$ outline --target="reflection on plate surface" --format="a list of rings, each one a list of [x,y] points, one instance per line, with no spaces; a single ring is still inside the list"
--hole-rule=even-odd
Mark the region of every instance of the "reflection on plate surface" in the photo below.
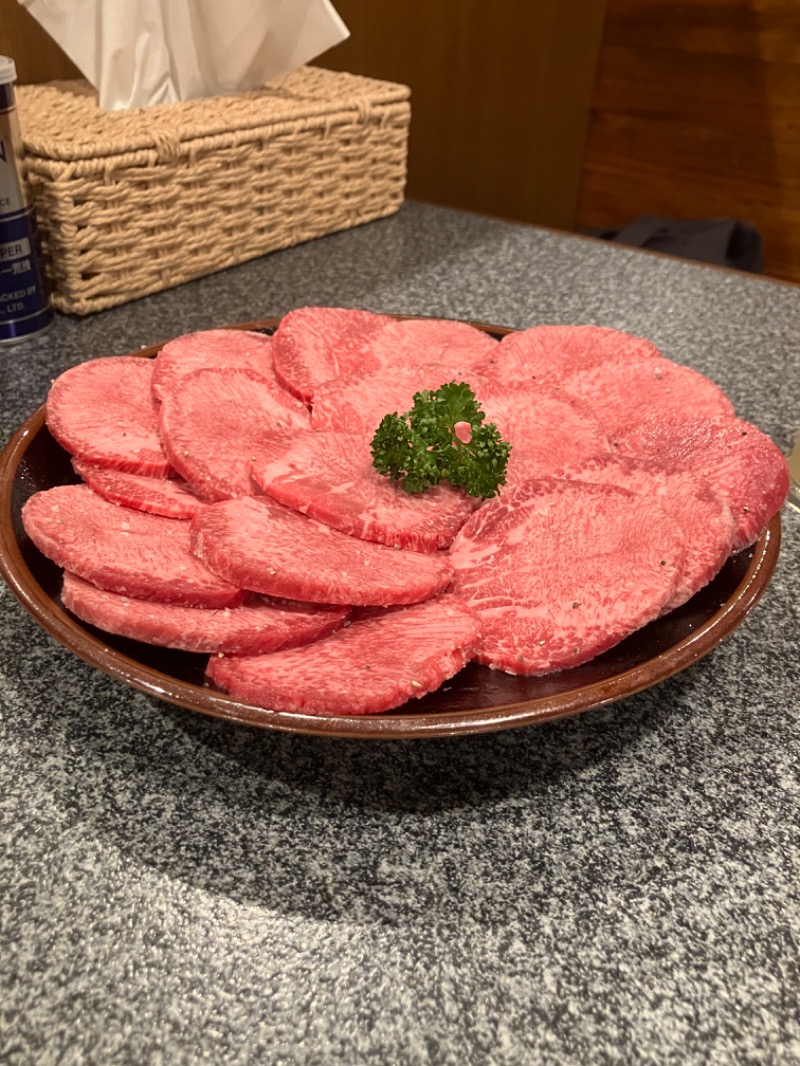
[[[601,656],[573,670],[538,678],[519,678],[472,664],[440,689],[393,712],[372,716],[329,718],[264,710],[244,704],[203,685],[206,656],[154,647],[102,632],[73,619],[60,605],[61,570],[37,551],[23,531],[20,515],[23,504],[35,492],[77,480],[67,454],[55,443],[44,423],[44,408],[40,408],[16,433],[0,457],[0,570],[21,602],[47,632],[80,658],[130,686],[194,711],[254,726],[298,733],[361,738],[408,738],[492,731],[567,716],[617,700],[670,677],[712,650],[743,621],[767,586],[777,562],[780,543],[780,517],[775,517],[756,545],[730,558],[715,579],[686,604],[647,626]],[[270,329],[278,323],[276,319],[239,327]],[[158,346],[134,354],[154,356]],[[508,331],[497,327],[482,327],[500,335]]]

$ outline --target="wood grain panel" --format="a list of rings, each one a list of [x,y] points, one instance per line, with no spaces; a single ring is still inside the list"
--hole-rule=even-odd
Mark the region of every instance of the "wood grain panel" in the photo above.
[[[603,45],[670,49],[681,52],[697,52],[714,55],[734,55],[772,62],[800,62],[800,5],[794,0],[678,0],[670,4],[662,0],[611,0]]]
[[[15,62],[19,84],[34,84],[56,79],[81,77],[80,73],[72,62],[32,16],[14,0],[0,0],[0,54],[10,56]]]
[[[782,0],[693,0],[687,2],[608,0],[606,26],[592,103],[579,198],[578,223],[581,228],[603,228],[627,222],[643,213],[682,218],[735,217],[754,223],[764,237],[766,273],[800,282],[800,97],[800,5]]]
[[[324,66],[410,84],[413,93],[408,192],[411,197],[520,220],[567,228],[574,228],[582,157],[597,54],[602,32],[604,0],[575,0],[567,6],[558,0],[504,0],[490,5],[478,0],[408,0],[401,4],[380,4],[370,0],[337,0],[336,7],[351,31],[351,38],[318,60]]]

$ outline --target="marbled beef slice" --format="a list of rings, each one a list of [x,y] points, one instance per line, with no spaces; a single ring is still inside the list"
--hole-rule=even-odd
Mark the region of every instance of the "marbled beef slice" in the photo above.
[[[182,335],[166,343],[154,359],[152,390],[154,398],[160,402],[176,384],[194,370],[225,367],[235,367],[249,369],[275,386],[280,387],[272,362],[272,337],[253,331],[229,329],[214,329]]]
[[[258,453],[258,444],[262,433],[282,427],[306,428],[309,424],[309,415],[304,405],[281,388],[274,386],[247,368],[198,369],[181,380],[178,387],[166,394],[160,410],[160,428],[165,449],[178,473],[201,495],[212,500],[219,500],[252,494],[256,489],[249,474],[249,463]]]
[[[261,439],[258,458],[251,463],[251,474],[261,489],[280,503],[356,538],[416,551],[431,552],[448,547],[456,532],[473,511],[475,502],[462,491],[444,482],[420,494],[410,494],[374,469],[368,440],[358,435],[337,433],[333,431],[284,430],[272,433]]]
[[[389,317],[362,310],[324,307],[305,307],[292,310],[284,316],[273,338],[273,360],[278,380],[294,395],[308,403],[312,403],[317,388],[322,384],[343,374],[378,369],[379,363],[364,350],[370,337],[395,320]]]
[[[433,555],[395,549],[356,539],[290,509],[267,497],[245,497],[208,506],[192,522],[193,551],[213,570],[227,580],[256,592],[305,602],[350,605],[377,605],[408,604],[426,599],[442,591],[452,578],[452,566],[444,553]]]
[[[467,381],[476,393],[479,380],[476,374],[458,373],[444,363],[432,363],[384,368],[365,373],[353,373],[325,383],[317,390],[311,417],[312,428],[316,430],[332,430],[345,433],[359,433],[371,440],[383,417],[390,413],[404,413],[412,409],[415,393],[425,390],[435,390],[452,381]]]
[[[66,571],[62,591],[62,604],[78,618],[105,631],[146,643],[197,653],[254,655],[306,644],[329,634],[342,625],[348,616],[348,609],[276,602],[257,596],[235,608],[208,609],[150,602],[101,589]]]
[[[718,573],[733,549],[734,519],[726,499],[704,478],[680,468],[668,472],[652,461],[621,456],[599,455],[583,462],[569,463],[557,475],[577,480],[615,484],[641,495],[652,496],[666,509],[683,531],[687,548],[681,575],[672,596],[663,609],[665,613],[686,602]]]
[[[667,417],[646,419],[620,437],[618,443],[619,453],[648,459],[668,471],[684,470],[705,478],[712,488],[727,500],[735,521],[731,550],[736,552],[755,542],[786,500],[790,485],[788,465],[785,457],[775,443],[756,426],[737,418],[712,417],[683,412],[675,412]]]
[[[680,529],[658,502],[611,485],[551,479],[525,481],[505,495],[490,501],[472,516],[453,541],[450,556],[456,571],[451,589],[473,607],[482,619],[483,633],[476,656],[480,663],[516,674],[535,675],[579,665],[606,650],[659,615],[674,592],[683,564],[686,547]]]
[[[630,352],[561,376],[559,384],[566,392],[588,403],[613,443],[624,432],[646,418],[665,418],[677,413],[690,412],[724,418],[734,416],[733,405],[718,386],[699,372],[665,358],[654,358]]]
[[[175,478],[154,478],[99,466],[74,457],[72,463],[73,469],[92,490],[107,500],[121,506],[171,518],[186,519],[193,517],[208,501],[203,500],[182,480]]]
[[[369,338],[365,346],[370,361],[376,361],[378,369],[386,371],[416,365],[439,363],[448,368],[452,379],[453,374],[464,374],[471,370],[483,359],[498,348],[499,341],[486,332],[465,322],[432,318],[422,318],[393,321]]]
[[[191,551],[189,523],[120,507],[98,496],[87,485],[64,485],[37,493],[26,502],[21,513],[25,532],[44,555],[63,568],[104,589],[142,599],[194,607],[223,608],[240,604],[245,596],[243,590],[209,570]]]
[[[71,454],[96,464],[146,476],[167,477],[171,469],[160,438],[157,412],[151,394],[153,364],[152,360],[131,356],[116,356],[86,361],[64,372],[54,382],[49,392],[46,405],[47,426],[55,440]]]
[[[481,627],[477,615],[454,596],[446,595],[417,605],[376,612],[305,648],[252,657],[211,657],[207,674],[214,683],[242,701],[273,710],[318,715],[360,715],[384,712],[435,690],[456,673],[471,659]]]
[[[505,485],[501,491],[506,492],[522,481],[552,475],[558,467],[568,461],[577,461],[610,451],[611,447],[604,430],[588,405],[555,388],[530,382],[512,385],[500,384],[482,379],[476,387],[476,394],[486,417],[486,422],[495,424],[503,439],[511,443],[511,451],[507,467]]]
[[[479,363],[477,368],[482,374],[496,379],[508,385],[530,382],[556,384],[564,374],[600,363],[619,355],[632,353],[649,358],[660,358],[662,353],[652,342],[619,330],[591,325],[540,325],[510,333],[501,339],[500,344]]]

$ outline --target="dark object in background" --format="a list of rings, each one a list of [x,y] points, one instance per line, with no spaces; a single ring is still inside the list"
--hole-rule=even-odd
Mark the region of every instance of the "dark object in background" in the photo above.
[[[752,224],[730,219],[680,220],[644,214],[626,226],[610,229],[584,231],[589,235],[623,244],[666,253],[690,259],[756,273],[763,271],[763,252],[761,235]]]

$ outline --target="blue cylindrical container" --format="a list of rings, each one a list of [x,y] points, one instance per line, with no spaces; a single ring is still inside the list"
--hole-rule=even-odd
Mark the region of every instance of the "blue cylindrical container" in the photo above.
[[[16,111],[15,93],[16,69],[12,59],[0,55],[0,345],[10,345],[34,337],[48,329],[54,320],[48,297],[36,233],[35,220],[18,167],[20,142]]]

